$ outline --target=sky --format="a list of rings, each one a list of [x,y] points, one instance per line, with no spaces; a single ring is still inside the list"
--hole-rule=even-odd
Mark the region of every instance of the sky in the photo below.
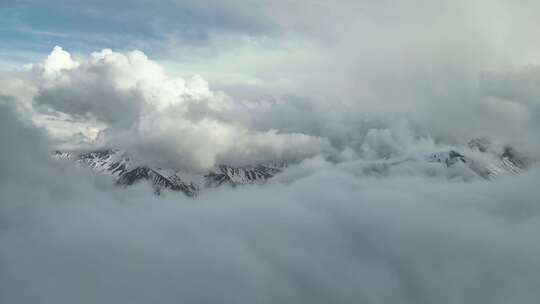
[[[540,5],[537,1],[479,0],[332,1],[142,0],[94,1],[70,0],[2,0],[0,8],[0,244],[0,303],[267,303],[279,301],[285,303],[538,303],[540,279],[539,246],[538,168],[533,165],[526,173],[489,181],[465,178],[416,163],[378,176],[365,171],[365,163],[415,157],[442,150],[466,148],[472,138],[488,138],[496,147],[511,146],[535,163],[540,153],[540,40],[535,39]],[[194,200],[172,192],[156,198],[144,183],[127,190],[115,188],[109,179],[83,169],[49,160],[50,150],[86,150],[119,147],[148,165],[202,173],[220,164],[240,166],[279,161],[290,163],[288,170],[267,185],[210,191]]]

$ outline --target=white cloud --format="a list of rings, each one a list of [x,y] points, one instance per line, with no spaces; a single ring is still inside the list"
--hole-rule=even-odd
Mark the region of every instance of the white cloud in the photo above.
[[[47,127],[62,145],[66,145],[71,137],[86,144],[96,138],[98,145],[119,146],[148,161],[159,165],[202,170],[222,162],[243,165],[282,159],[294,162],[322,154],[335,160],[352,159],[360,157],[371,159],[391,157],[406,154],[412,149],[424,150],[440,145],[463,145],[474,137],[487,137],[517,146],[533,156],[540,146],[535,138],[537,105],[533,102],[504,103],[492,97],[497,94],[513,94],[515,99],[534,100],[534,77],[528,77],[525,85],[517,85],[521,76],[489,79],[496,83],[497,91],[489,87],[485,74],[456,80],[457,75],[440,75],[432,81],[441,84],[441,88],[418,90],[401,97],[391,90],[373,95],[360,90],[358,96],[350,100],[334,99],[321,96],[310,98],[285,97],[249,99],[234,98],[222,92],[210,89],[210,85],[200,76],[185,78],[171,76],[166,69],[139,51],[120,53],[107,49],[91,54],[89,58],[75,61],[70,54],[60,48],[55,48],[45,63],[7,74],[3,95],[14,97],[18,103],[34,109],[36,120]],[[417,80],[399,82],[384,79],[380,85],[395,87],[397,91],[409,91],[418,85]],[[479,85],[470,86],[475,77],[482,77]],[[513,122],[503,124],[499,121]],[[392,106],[400,102],[405,104]]]
[[[75,68],[79,65],[77,62],[72,59],[71,54],[65,51],[59,46],[55,46],[53,50],[46,60],[44,64],[44,73],[45,77],[54,77],[59,74],[63,70],[67,70]]]
[[[262,130],[255,130],[229,114],[238,109],[237,101],[221,92],[213,92],[203,78],[196,75],[187,79],[169,76],[159,64],[147,58],[145,54],[139,51],[120,53],[107,49],[91,54],[89,58],[78,62],[73,61],[68,53],[57,46],[44,64],[38,64],[25,71],[19,80],[34,88],[35,94],[32,98],[35,111],[41,116],[53,116],[56,124],[63,121],[68,125],[84,124],[88,127],[72,127],[73,136],[85,135],[90,138],[95,134],[95,127],[102,127],[97,139],[97,144],[124,148],[144,160],[166,166],[203,170],[223,162],[240,165],[246,165],[280,159],[294,161],[324,153],[330,153],[333,149],[326,139],[300,132],[283,132],[272,127]],[[49,128],[53,136],[61,134],[66,138],[64,126],[62,133],[54,133],[55,128]],[[196,108],[200,109],[199,117],[191,115],[191,111]],[[44,125],[54,125],[45,121]]]

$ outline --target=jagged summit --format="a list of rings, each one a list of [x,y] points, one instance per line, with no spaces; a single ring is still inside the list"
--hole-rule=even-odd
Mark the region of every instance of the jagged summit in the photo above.
[[[72,161],[83,164],[98,173],[114,176],[118,186],[127,187],[142,182],[148,182],[156,194],[160,194],[165,190],[181,192],[191,197],[197,196],[199,192],[205,189],[223,186],[233,186],[252,184],[262,184],[287,168],[287,164],[283,162],[236,167],[222,164],[206,172],[189,172],[163,168],[156,168],[136,161],[127,153],[117,149],[103,149],[94,151],[76,152],[54,151],[51,154],[54,159]],[[410,157],[403,159],[393,159],[381,161],[377,161],[367,165],[363,170],[366,174],[383,174],[400,166],[413,163],[440,164],[450,172],[455,171],[457,175],[462,174],[469,176],[475,176],[488,180],[492,179],[500,175],[522,173],[527,167],[527,159],[509,145],[496,150],[488,139],[474,139],[469,142],[467,147],[462,149],[445,149],[420,157]]]
[[[205,175],[207,186],[219,186],[225,184],[233,186],[240,184],[244,184],[261,183],[279,173],[286,166],[279,167],[266,165],[262,165],[242,167],[233,167],[225,165],[220,165],[216,170]]]
[[[433,162],[443,163],[448,167],[458,162],[465,163],[467,163],[467,160],[464,155],[463,155],[459,153],[454,150],[448,150],[450,151],[446,151],[434,153],[428,156],[428,161]]]
[[[263,183],[283,170],[287,164],[283,162],[269,165],[261,164],[253,166],[234,167],[226,165],[220,165],[210,171],[201,173],[185,172],[162,168],[156,168],[136,162],[129,154],[117,149],[104,149],[88,152],[71,152],[55,151],[51,152],[53,159],[74,161],[85,165],[98,173],[112,175],[116,180],[117,185],[127,187],[143,181],[150,182],[156,194],[161,194],[164,190],[179,191],[189,196],[196,196],[201,189],[221,186],[225,185],[234,186],[245,184]]]
[[[183,181],[175,175],[166,176],[155,170],[146,166],[138,167],[119,175],[121,176],[119,178],[115,184],[127,187],[132,185],[142,180],[150,181],[156,194],[160,194],[165,189],[182,192],[189,196],[196,196],[200,188],[192,182],[187,182]]]

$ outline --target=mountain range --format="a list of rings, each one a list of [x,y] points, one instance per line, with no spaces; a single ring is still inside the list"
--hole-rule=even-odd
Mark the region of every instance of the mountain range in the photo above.
[[[288,168],[288,163],[280,161],[270,164],[260,164],[238,167],[226,165],[219,165],[206,172],[191,172],[150,166],[134,160],[130,153],[117,149],[103,149],[92,151],[62,151],[56,150],[51,153],[53,159],[71,161],[87,166],[97,173],[112,176],[118,186],[127,187],[140,182],[148,182],[156,194],[160,194],[164,191],[179,191],[190,197],[196,197],[201,190],[223,186],[233,186],[252,184],[262,184]],[[413,163],[434,164],[442,168],[451,169],[459,167],[462,172],[487,180],[495,178],[500,175],[519,174],[527,168],[528,160],[511,147],[506,146],[501,149],[494,149],[490,141],[486,139],[474,139],[469,142],[467,147],[459,149],[442,149],[422,156],[379,160],[371,162],[364,167],[364,172],[380,174],[393,168]]]
[[[273,164],[261,164],[250,166],[235,167],[224,165],[220,165],[207,172],[190,172],[150,166],[134,161],[129,153],[116,149],[105,149],[93,151],[61,151],[57,150],[52,152],[52,158],[59,160],[70,160],[87,166],[97,173],[114,176],[117,185],[127,187],[145,180],[151,184],[156,194],[160,194],[163,190],[180,191],[189,196],[196,196],[201,189],[227,185],[232,186],[247,184],[261,184],[286,168],[286,162],[277,162]]]

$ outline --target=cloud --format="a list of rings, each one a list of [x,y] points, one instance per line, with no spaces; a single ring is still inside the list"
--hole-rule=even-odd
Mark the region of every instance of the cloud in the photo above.
[[[45,163],[47,159],[47,143],[44,137],[44,133],[39,133],[30,122],[23,123],[15,114],[16,108],[12,103],[7,103],[0,98],[0,137],[4,143],[1,150],[2,161],[0,163],[0,169],[3,173],[0,180],[3,183],[11,182],[16,183],[23,183],[33,180],[34,176],[26,174],[35,172],[30,168],[34,162],[41,163]],[[15,163],[8,160],[11,156],[16,159]]]
[[[11,303],[116,303],[121,302],[204,303],[297,303],[360,302],[439,303],[474,302],[486,303],[536,303],[540,295],[536,287],[540,282],[539,243],[540,209],[537,203],[539,171],[535,170],[520,176],[499,179],[493,182],[452,183],[439,179],[391,176],[385,179],[368,177],[352,165],[335,165],[314,162],[315,171],[283,183],[274,183],[258,187],[223,188],[201,195],[197,202],[172,193],[158,198],[143,187],[123,191],[103,187],[99,181],[69,167],[47,162],[47,145],[45,135],[16,114],[13,108],[2,106],[0,123],[3,143],[0,147],[0,164],[3,174],[0,180],[0,262],[0,301]]]
[[[35,120],[41,120],[53,136],[62,135],[61,143],[66,141],[65,131],[70,129],[70,125],[78,125],[67,138],[90,138],[99,132],[95,140],[96,145],[126,149],[140,159],[154,165],[195,170],[205,170],[218,164],[245,165],[282,160],[295,162],[315,155],[332,153],[333,149],[327,139],[301,132],[284,132],[272,127],[255,129],[235,117],[244,106],[222,92],[213,92],[203,78],[196,75],[187,79],[169,76],[161,66],[139,51],[120,53],[107,49],[91,54],[89,58],[76,60],[60,47],[56,47],[43,64],[36,64],[27,69],[18,71],[13,77],[32,89],[21,89],[35,94],[26,97],[29,109],[34,112]],[[52,125],[63,121],[65,125],[58,133]]]
[[[348,100],[327,98],[321,95],[313,97],[296,97],[292,96],[249,98],[234,97],[223,92],[212,90],[206,80],[197,75],[186,78],[173,76],[160,64],[150,59],[142,51],[116,52],[108,49],[75,59],[66,51],[57,46],[45,62],[14,72],[7,73],[4,95],[11,96],[34,112],[34,120],[47,127],[57,142],[65,146],[74,146],[68,142],[75,140],[86,146],[94,140],[94,145],[116,147],[128,150],[141,160],[157,166],[199,170],[205,170],[217,164],[245,165],[282,160],[294,163],[320,154],[336,161],[358,158],[371,159],[394,157],[407,154],[412,150],[427,150],[440,146],[462,146],[474,137],[488,137],[505,144],[516,146],[534,159],[540,145],[535,137],[537,105],[534,101],[509,103],[494,95],[512,94],[518,99],[534,100],[534,85],[519,86],[521,76],[495,77],[496,72],[480,72],[465,79],[455,79],[458,75],[439,73],[433,81],[442,85],[437,89],[417,87],[419,79],[397,82],[388,78],[379,84],[406,91],[405,96],[397,97],[392,89],[369,97],[369,92],[359,91],[359,95]],[[501,125],[500,121],[513,122]]]
[[[474,137],[491,137],[538,152],[532,130],[537,128],[536,110],[530,105],[505,103],[494,99],[491,92],[485,90],[482,78],[486,71],[501,72],[503,67],[537,63],[539,46],[526,35],[529,28],[535,28],[538,21],[532,13],[538,5],[529,0],[519,8],[506,1],[441,1],[434,3],[418,0],[404,1],[398,4],[370,0],[308,3],[297,1],[250,2],[249,1],[161,1],[150,4],[146,1],[117,2],[112,5],[101,1],[85,1],[80,12],[72,13],[73,4],[62,1],[56,3],[60,15],[77,16],[61,20],[79,31],[73,37],[85,37],[86,47],[65,41],[77,62],[84,66],[62,71],[72,83],[57,83],[40,93],[38,103],[56,108],[80,120],[96,119],[119,130],[139,128],[138,121],[155,107],[159,110],[174,104],[187,120],[210,121],[249,133],[264,134],[273,129],[286,136],[296,133],[313,137],[313,141],[329,142],[332,147],[305,148],[338,154],[346,150],[361,155],[365,153],[364,137],[370,132],[396,131],[395,121],[407,120],[414,138],[431,138],[436,144],[462,145]],[[15,6],[8,12],[19,12],[19,22],[41,28],[54,27],[39,19],[28,18],[32,11],[43,6]],[[79,57],[101,47],[115,47],[115,51],[102,55],[101,63]],[[198,97],[188,87],[191,73],[201,73],[202,79]],[[213,157],[218,161],[231,157],[219,148]],[[151,58],[126,50],[140,49]],[[168,155],[186,153],[180,151],[168,151]],[[104,38],[99,43],[94,40],[95,35]],[[77,127],[77,132],[86,132],[84,127]],[[177,99],[184,99],[179,106]]]
[[[529,128],[515,135],[523,138],[523,140],[530,141],[532,146],[536,148],[540,147],[540,142],[537,137],[532,134],[538,132],[540,125],[540,92],[539,88],[540,84],[540,66],[536,65],[527,65],[529,66],[516,67],[499,71],[488,71],[482,74],[480,79],[480,83],[482,91],[493,99],[493,102],[500,104],[502,109],[512,109],[516,112],[520,110],[523,123]]]
[[[75,68],[78,66],[78,63],[72,59],[71,54],[65,51],[59,46],[55,46],[53,50],[46,60],[44,66],[44,77],[55,77],[55,74],[60,72],[63,70],[67,70]]]

